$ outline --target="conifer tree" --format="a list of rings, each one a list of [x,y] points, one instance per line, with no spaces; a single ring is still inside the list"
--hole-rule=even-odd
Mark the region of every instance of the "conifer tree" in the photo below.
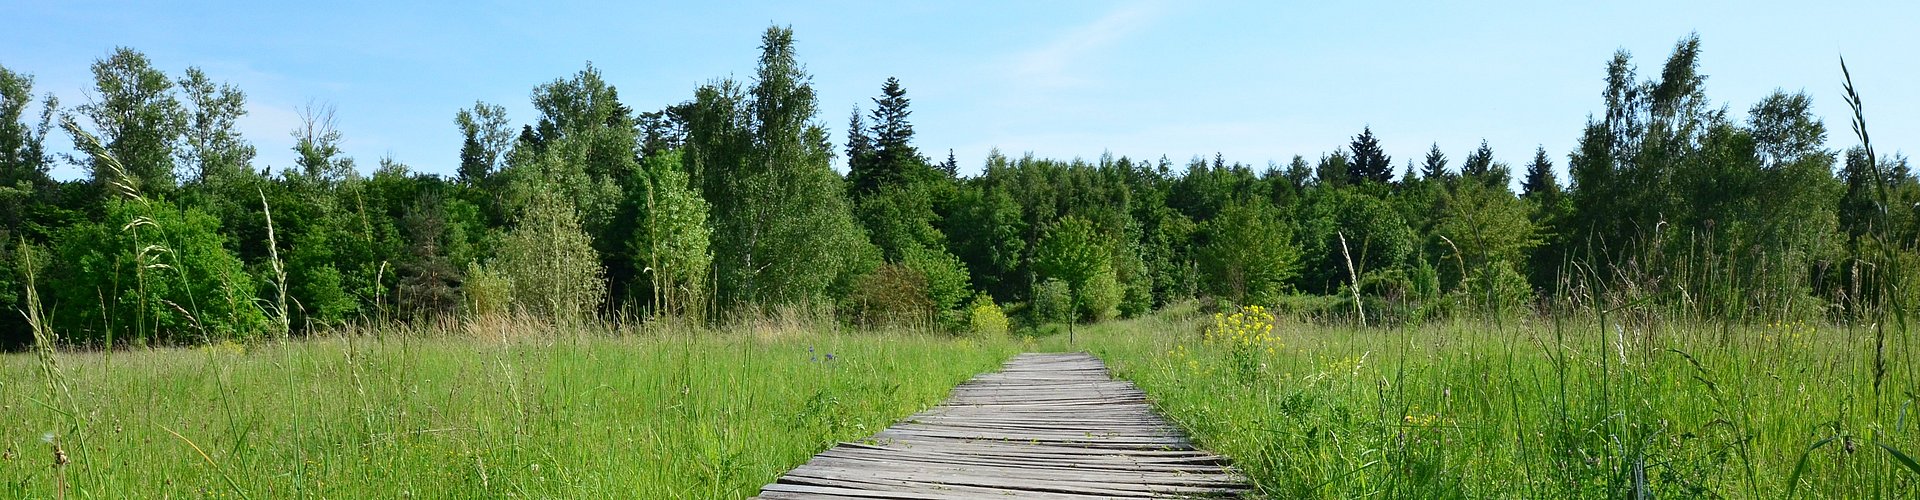
[[[1552,171],[1553,163],[1543,147],[1537,147],[1533,160],[1527,166],[1527,176],[1523,186],[1522,196],[1528,198],[1543,197],[1547,199],[1557,198],[1561,192],[1557,179]]]
[[[1377,138],[1371,133],[1370,126],[1363,129],[1363,133],[1355,137],[1349,145],[1352,155],[1347,167],[1347,180],[1349,184],[1358,185],[1366,182],[1383,183],[1391,182],[1392,174],[1391,157],[1386,155],[1379,144]]]
[[[1438,148],[1437,143],[1434,143],[1427,154],[1422,169],[1422,174],[1425,179],[1430,180],[1444,180],[1449,178],[1451,174],[1447,169],[1448,159],[1444,153]]]
[[[896,78],[889,78],[882,87],[882,95],[872,99],[875,106],[870,115],[871,122],[864,134],[854,133],[861,125],[857,111],[849,126],[849,179],[856,197],[874,192],[890,186],[899,186],[928,178],[926,161],[911,143],[914,132],[908,118],[911,114],[905,90]]]

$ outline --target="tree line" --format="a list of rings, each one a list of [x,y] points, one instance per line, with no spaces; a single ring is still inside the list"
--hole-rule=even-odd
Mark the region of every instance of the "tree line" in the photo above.
[[[1138,315],[1180,300],[1269,305],[1290,312],[1387,324],[1486,314],[1554,313],[1567,307],[1648,304],[1696,316],[1734,321],[1859,315],[1889,300],[1875,285],[1920,270],[1920,185],[1903,158],[1824,149],[1827,132],[1806,94],[1777,91],[1751,106],[1743,122],[1706,97],[1698,37],[1682,39],[1656,75],[1643,79],[1625,50],[1606,64],[1603,114],[1590,117],[1561,182],[1553,154],[1539,147],[1517,173],[1484,142],[1455,162],[1436,145],[1398,168],[1368,127],[1341,149],[1259,168],[1223,158],[1061,160],[990,153],[978,175],[963,176],[950,150],[941,161],[916,146],[907,90],[890,77],[867,110],[855,109],[836,147],[787,28],[767,30],[752,80],[711,80],[686,101],[637,112],[593,66],[533,88],[535,119],[516,128],[501,106],[481,102],[454,115],[463,138],[454,175],[423,174],[390,157],[367,173],[343,152],[330,109],[309,106],[294,134],[295,165],[277,170],[254,164],[255,150],[234,126],[247,113],[245,93],[194,68],[170,77],[132,48],[93,62],[96,99],[68,108],[47,94],[31,117],[32,77],[0,66],[0,290],[0,309],[20,312],[37,293],[52,330],[73,344],[170,344],[283,335],[356,322],[413,321],[513,312],[559,319],[669,316],[714,323],[802,307],[864,325],[903,324],[959,331],[1074,321]],[[6,345],[21,346],[33,338],[21,314],[0,320]],[[81,167],[86,177],[57,182],[47,172],[60,161]],[[73,154],[49,150],[57,131],[73,140]]]

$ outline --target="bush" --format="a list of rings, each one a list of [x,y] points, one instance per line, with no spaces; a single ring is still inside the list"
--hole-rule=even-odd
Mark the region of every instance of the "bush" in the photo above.
[[[599,256],[591,245],[589,236],[582,230],[579,216],[570,202],[555,194],[543,192],[536,195],[516,226],[501,242],[500,253],[491,267],[505,274],[511,281],[514,301],[517,306],[533,314],[563,319],[576,319],[590,314],[600,306],[605,297],[606,288]]]
[[[1054,322],[1063,322],[1068,320],[1072,305],[1071,290],[1065,282],[1057,279],[1049,279],[1035,285],[1029,310],[1029,322],[1038,325]]]
[[[980,337],[990,337],[995,338],[1007,336],[1010,330],[1009,320],[1000,307],[994,303],[990,296],[984,293],[976,295],[969,309],[970,329],[973,334]]]
[[[216,219],[196,210],[181,210],[160,202],[110,200],[103,221],[73,225],[58,233],[55,250],[56,259],[51,289],[56,297],[52,303],[72,305],[57,328],[70,340],[94,343],[180,343],[251,338],[267,331],[269,322],[256,302],[256,291],[240,260],[227,250]]]
[[[463,306],[467,314],[477,316],[500,314],[505,313],[512,302],[513,283],[511,278],[493,268],[476,263],[468,263],[466,277],[461,288],[464,297]]]
[[[964,303],[973,291],[966,266],[950,253],[938,250],[930,250],[919,247],[910,247],[904,251],[899,264],[921,274],[926,285],[925,292],[931,311],[942,326],[956,330],[966,326],[966,313],[963,309]]]
[[[1123,292],[1113,271],[1108,267],[1097,271],[1090,276],[1078,295],[1078,314],[1081,319],[1093,322],[1105,321],[1114,317],[1119,313],[1117,309],[1123,297]]]
[[[926,324],[933,312],[933,305],[929,299],[927,279],[924,274],[899,264],[885,264],[860,279],[845,301],[846,308],[850,310],[852,318],[857,324],[868,326],[918,326]]]

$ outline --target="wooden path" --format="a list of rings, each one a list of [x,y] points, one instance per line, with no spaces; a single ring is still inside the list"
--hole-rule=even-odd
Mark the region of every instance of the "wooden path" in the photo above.
[[[859,443],[840,443],[763,488],[759,499],[835,498],[864,499],[1035,498],[1076,499],[1126,497],[1197,497],[1240,496],[1249,486],[1224,458],[1195,448],[1181,431],[1151,411],[1142,392],[1129,382],[1110,379],[1102,362],[1087,354],[1027,354],[1016,355],[1000,372],[980,375],[956,388],[946,403],[911,417]]]

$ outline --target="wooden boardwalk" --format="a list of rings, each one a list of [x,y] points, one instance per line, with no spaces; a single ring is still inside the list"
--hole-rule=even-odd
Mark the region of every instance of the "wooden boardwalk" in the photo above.
[[[999,372],[983,374],[957,387],[946,403],[915,415],[859,443],[841,443],[761,489],[759,499],[831,498],[870,499],[1191,497],[1240,496],[1249,486],[1224,458],[1195,448],[1180,430],[1151,411],[1142,392],[1131,383],[1110,379],[1102,362],[1087,354],[1025,354],[1016,356]]]

